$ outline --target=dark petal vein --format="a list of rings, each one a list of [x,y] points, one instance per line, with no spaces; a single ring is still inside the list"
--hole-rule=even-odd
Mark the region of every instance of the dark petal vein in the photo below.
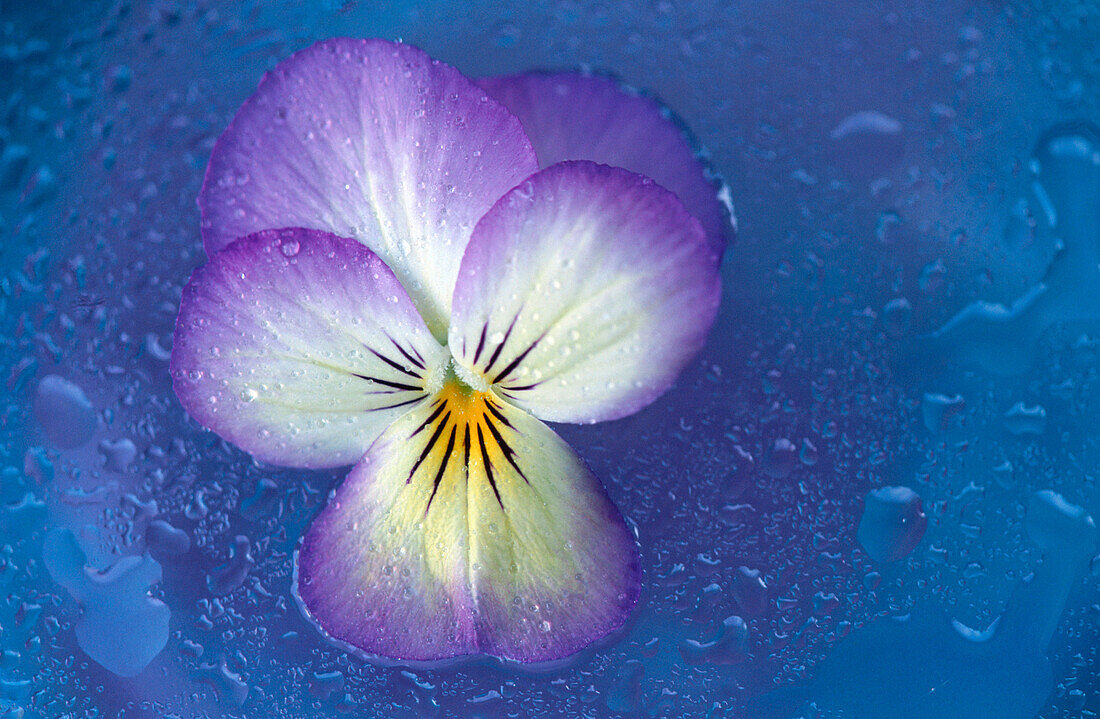
[[[417,386],[385,380],[378,378],[364,375],[356,373],[352,373],[354,376],[367,381],[400,390],[417,391],[422,391],[422,388]]]
[[[446,402],[444,399],[440,404],[427,419],[418,426],[409,436],[409,440],[429,425],[442,413],[446,406]]]
[[[432,491],[425,509],[426,515],[437,492],[454,448],[456,436],[457,424],[451,426],[449,439],[438,470],[434,478]]]
[[[422,395],[412,399],[398,403],[370,409],[366,411],[378,411],[402,407],[422,401],[427,395]]]
[[[486,471],[487,478],[497,500],[503,510],[503,504],[494,478],[491,461],[489,457],[480,423],[477,428],[478,440],[481,453]]]
[[[483,327],[473,360],[473,364],[476,365],[479,360],[485,344],[488,326],[487,322]]]
[[[491,401],[486,401],[486,406],[493,415],[505,425],[511,429],[515,429],[511,423],[496,407]]]
[[[391,337],[387,336],[393,345],[408,361],[422,370],[425,370],[426,368],[422,361],[415,358]]]
[[[415,378],[420,379],[420,375],[413,371],[412,371],[368,346],[364,345],[369,351],[385,363],[394,369],[407,375]]]
[[[492,435],[500,446],[505,457],[521,477],[529,484],[531,484],[514,459],[515,452],[504,439],[499,431],[493,424],[488,415],[483,415],[486,425]]]
[[[443,417],[435,431],[429,440],[425,448],[410,471],[407,481],[409,483],[416,471],[428,455],[443,432],[450,417],[449,410]]]
[[[485,374],[489,372],[501,354],[514,328],[520,314],[517,312],[502,339],[500,344],[497,346],[484,370]]]
[[[508,365],[502,370],[498,374],[491,382],[495,384],[517,367],[525,358],[539,343],[545,334],[537,339],[525,350],[519,355]]]

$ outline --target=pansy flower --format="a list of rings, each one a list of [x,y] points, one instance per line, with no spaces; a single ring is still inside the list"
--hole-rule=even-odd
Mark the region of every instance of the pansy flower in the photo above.
[[[719,304],[719,243],[673,193],[641,174],[588,161],[558,161],[569,123],[550,124],[540,113],[586,114],[595,107],[546,103],[515,79],[514,114],[458,72],[409,46],[376,40],[338,39],[319,43],[288,58],[265,77],[214,147],[200,199],[207,264],[195,271],[183,292],[170,365],[176,393],[193,418],[262,461],[308,469],[356,464],[301,539],[296,560],[296,596],[312,620],[331,637],[370,655],[419,661],[482,653],[525,663],[565,657],[621,626],[638,599],[641,573],[635,536],[582,460],[542,421],[588,423],[628,416],[661,395],[703,343]],[[680,190],[687,198],[709,186],[682,138],[650,101],[623,93],[605,80],[561,76],[558,86],[607,95],[604,102],[641,103],[638,116],[615,120],[629,136],[610,136],[604,151],[611,159],[634,145],[667,153],[651,162],[654,174],[699,175]],[[546,122],[544,150],[537,154],[517,114]],[[486,81],[508,103],[508,80]],[[575,153],[603,160],[598,147]]]

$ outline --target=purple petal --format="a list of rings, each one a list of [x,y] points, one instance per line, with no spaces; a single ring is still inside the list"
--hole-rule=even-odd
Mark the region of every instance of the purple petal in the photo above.
[[[449,346],[471,382],[491,385],[503,398],[547,421],[590,422],[623,417],[643,407],[665,391],[690,358],[702,347],[720,301],[720,283],[713,250],[707,245],[700,225],[671,193],[641,175],[589,162],[564,162],[543,170],[505,196],[478,224],[464,257],[455,291]]]
[[[480,653],[522,662],[542,662],[569,656],[620,627],[638,600],[641,570],[634,538],[599,483],[570,448],[541,422],[485,393],[469,392],[452,379],[430,405],[417,407],[381,435],[307,531],[297,555],[297,596],[310,617],[330,636],[372,655],[423,661]]]
[[[720,257],[733,228],[731,206],[720,198],[723,188],[711,177],[669,111],[652,98],[635,93],[610,78],[569,73],[531,74],[479,79],[478,83],[519,118],[534,146],[542,169],[563,160],[587,160],[627,169],[647,176],[676,194],[702,225],[712,247]]]
[[[211,255],[236,238],[263,229],[295,226],[317,229],[362,241],[394,270],[434,333],[444,336],[456,270],[473,225],[502,194],[538,168],[534,154],[518,120],[450,66],[436,62],[415,47],[378,40],[336,39],[320,42],[288,58],[265,77],[216,143],[199,198],[206,251]]]
[[[376,255],[356,241],[313,230],[287,229],[260,232],[234,242],[193,273],[182,295],[170,365],[175,391],[184,407],[200,423],[260,459],[278,464],[305,467],[339,466],[354,463],[384,428],[414,405],[424,404],[426,379],[446,360],[446,352],[433,338],[395,276]]]

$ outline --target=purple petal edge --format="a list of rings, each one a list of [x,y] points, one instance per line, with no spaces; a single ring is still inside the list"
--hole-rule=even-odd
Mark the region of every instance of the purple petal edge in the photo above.
[[[199,197],[204,245],[210,255],[237,238],[267,228],[306,227],[360,240],[379,256],[395,273],[433,331],[440,337],[445,331],[454,277],[472,226],[501,195],[537,169],[537,159],[518,119],[450,65],[435,61],[416,47],[382,40],[340,38],[319,42],[297,52],[267,73],[215,143]]]
[[[563,160],[586,160],[623,168],[647,176],[676,194],[703,226],[709,242],[720,258],[728,242],[736,233],[736,222],[727,185],[706,163],[685,123],[656,99],[626,86],[609,76],[574,73],[535,73],[482,78],[476,81],[519,118],[534,146],[542,169]]]

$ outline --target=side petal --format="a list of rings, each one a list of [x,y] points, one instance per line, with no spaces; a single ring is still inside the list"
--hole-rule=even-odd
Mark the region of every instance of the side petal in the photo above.
[[[505,196],[478,224],[466,252],[455,289],[449,347],[471,382],[492,386],[505,399],[547,421],[592,422],[627,416],[665,392],[690,358],[702,347],[720,301],[720,283],[713,250],[708,246],[698,222],[689,215],[675,196],[641,175],[589,162],[564,162],[543,170]]]
[[[621,626],[636,603],[640,586],[640,567],[635,539],[600,485],[576,454],[544,424],[487,393],[472,393],[448,384],[430,405],[413,408],[381,436],[339,488],[304,536],[297,557],[297,596],[307,612],[328,635],[373,655],[422,661],[479,653],[522,662],[542,662],[569,656]]]
[[[535,149],[542,169],[564,160],[587,160],[627,169],[647,176],[677,195],[706,231],[709,242],[719,258],[735,226],[727,188],[704,164],[692,147],[685,130],[662,105],[652,98],[633,91],[609,77],[584,75],[577,73],[529,73],[518,75],[479,79],[478,83],[520,119]]]
[[[431,377],[447,360],[446,352],[433,338],[395,276],[376,255],[356,241],[313,230],[287,229],[260,232],[236,241],[193,273],[182,295],[170,365],[175,392],[190,415],[206,427],[260,459],[282,465],[318,468],[353,464],[386,426],[412,406],[425,401]]]
[[[205,248],[211,255],[236,238],[263,229],[296,226],[323,230],[362,241],[393,269],[437,337],[443,337],[458,265],[473,225],[502,194],[538,168],[534,153],[518,120],[455,69],[435,61],[417,48],[385,41],[342,38],[320,42],[293,55],[267,74],[216,143],[199,197]]]

